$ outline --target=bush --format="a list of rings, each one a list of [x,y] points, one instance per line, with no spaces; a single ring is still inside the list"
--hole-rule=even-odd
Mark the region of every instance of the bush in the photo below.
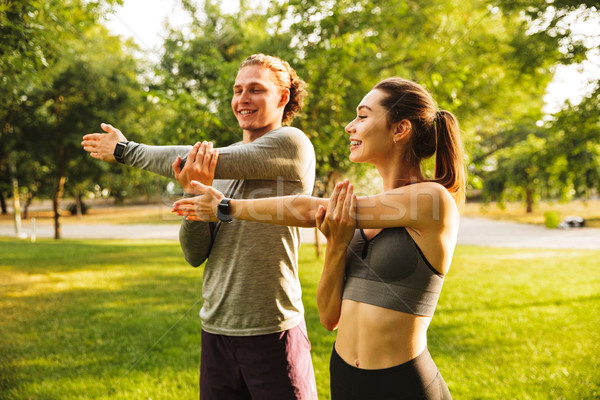
[[[552,229],[554,229],[558,227],[561,221],[560,220],[560,216],[558,212],[556,211],[548,211],[544,213],[544,222],[546,227]]]

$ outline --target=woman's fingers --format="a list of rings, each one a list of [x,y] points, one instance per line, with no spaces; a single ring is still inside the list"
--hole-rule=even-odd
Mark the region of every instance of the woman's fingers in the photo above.
[[[332,205],[330,200],[331,207],[328,206],[328,218],[331,219],[339,220],[342,215],[344,200],[347,192],[348,180],[344,180],[344,181],[337,184],[331,199],[334,201]]]
[[[324,206],[320,205],[319,205],[315,215],[316,226],[319,230],[323,222],[326,211],[326,209]]]
[[[327,213],[328,217],[331,213],[333,209],[334,210],[337,204],[339,192],[340,192],[342,184],[341,182],[338,182],[335,186],[333,191],[330,197],[330,199],[329,203],[327,207]]]
[[[354,197],[353,191],[353,187],[350,183],[347,190],[345,198],[344,198],[342,214],[348,217],[349,218],[353,218],[353,214],[352,205]]]

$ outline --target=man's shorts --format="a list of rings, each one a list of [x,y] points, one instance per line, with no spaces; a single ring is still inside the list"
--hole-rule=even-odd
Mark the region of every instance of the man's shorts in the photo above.
[[[249,399],[258,400],[317,399],[316,385],[310,352],[311,347],[306,332],[306,326],[304,320],[299,325],[286,331],[272,334],[253,336],[233,336],[217,335],[202,331],[201,363],[200,372],[200,400]]]

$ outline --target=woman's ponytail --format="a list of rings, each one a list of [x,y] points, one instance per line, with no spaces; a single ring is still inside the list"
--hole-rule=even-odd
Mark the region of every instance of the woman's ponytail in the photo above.
[[[442,185],[452,194],[459,209],[463,208],[465,200],[465,188],[466,182],[463,153],[458,122],[452,113],[444,110],[437,111],[433,122],[436,137],[437,147],[436,152],[434,181]]]

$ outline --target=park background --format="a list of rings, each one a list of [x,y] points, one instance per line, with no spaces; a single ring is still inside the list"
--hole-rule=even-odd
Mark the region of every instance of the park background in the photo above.
[[[315,1],[311,0],[218,2],[182,0],[177,4],[187,22],[166,27],[160,47],[115,34],[107,20],[127,1],[37,0],[0,1],[0,197],[3,221],[52,220],[55,239],[61,238],[61,224],[68,219],[87,221],[178,223],[162,213],[125,213],[105,205],[167,204],[179,195],[177,186],[165,178],[91,159],[80,147],[82,134],[98,131],[100,122],[115,124],[129,139],[150,144],[179,144],[211,139],[219,147],[242,139],[230,108],[231,86],[241,61],[248,55],[261,51],[287,59],[308,84],[309,95],[302,116],[293,122],[311,138],[317,154],[317,196],[327,196],[336,180],[349,176],[363,195],[380,189],[372,169],[348,162],[348,138],[344,130],[362,96],[379,80],[394,74],[422,83],[461,122],[469,180],[467,213],[544,224],[544,211],[582,215],[589,226],[600,226],[600,92],[598,68],[600,12],[593,1]],[[25,240],[0,238],[0,399],[178,399],[197,398],[201,270],[185,266],[176,241]],[[430,349],[456,399],[599,399],[600,251],[588,250],[499,249],[459,245],[429,336]],[[321,398],[328,398],[328,357],[334,336],[319,326],[314,296],[322,262],[311,246],[304,245],[300,262],[309,331]],[[567,102],[549,105],[548,92],[559,71],[579,69],[593,72],[579,75]],[[35,210],[38,203],[49,204],[47,209]]]

